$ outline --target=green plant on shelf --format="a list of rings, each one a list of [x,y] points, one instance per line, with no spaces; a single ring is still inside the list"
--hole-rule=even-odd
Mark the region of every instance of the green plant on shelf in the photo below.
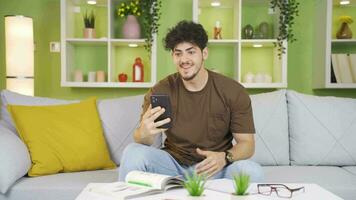
[[[291,43],[297,40],[294,36],[293,30],[293,26],[295,22],[295,18],[300,15],[299,14],[299,2],[296,1],[298,0],[270,0],[270,5],[273,10],[274,10],[278,9],[280,14],[279,19],[279,28],[278,26],[279,32],[277,38],[277,44],[279,51],[279,57],[281,57],[281,54],[285,53],[285,48],[283,45],[284,40],[286,40]]]
[[[94,29],[95,25],[95,15],[93,11],[92,10],[89,14],[88,11],[86,11],[83,16],[83,19],[85,28],[90,28]]]
[[[186,173],[185,174],[186,181],[184,183],[184,187],[188,192],[191,196],[201,196],[204,190],[204,186],[206,182],[206,176],[204,175],[198,175],[195,171],[190,174],[188,172]]]
[[[121,3],[117,9],[117,15],[122,18],[127,16],[130,15],[134,15],[138,17],[140,17],[140,21],[142,22],[143,26],[143,33],[146,40],[145,48],[150,54],[151,50],[153,41],[154,40],[153,35],[157,33],[160,25],[159,22],[161,14],[161,10],[162,4],[161,0],[133,0],[129,1],[126,1]]]
[[[122,2],[117,9],[117,12],[118,16],[123,18],[129,15],[140,16],[141,16],[142,12],[141,7],[139,4],[139,0],[134,0],[136,1],[126,2]]]
[[[233,176],[233,180],[235,192],[234,195],[244,195],[248,194],[246,192],[249,186],[250,180],[250,176],[242,172]]]

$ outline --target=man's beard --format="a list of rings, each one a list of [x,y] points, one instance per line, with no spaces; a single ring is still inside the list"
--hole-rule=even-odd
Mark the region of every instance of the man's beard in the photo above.
[[[189,81],[195,78],[201,69],[203,64],[202,62],[199,68],[194,74],[189,77],[185,77],[181,76],[184,81]]]

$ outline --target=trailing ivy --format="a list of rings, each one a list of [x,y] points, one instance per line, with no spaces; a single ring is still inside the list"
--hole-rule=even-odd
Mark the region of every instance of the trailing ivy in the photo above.
[[[283,45],[283,41],[286,40],[291,43],[297,40],[294,36],[293,31],[293,27],[295,18],[299,15],[299,9],[298,11],[299,3],[297,0],[270,0],[270,5],[271,7],[275,12],[277,8],[278,9],[280,14],[279,19],[279,31],[277,39],[277,44],[279,52],[277,56],[281,57],[281,54],[285,53],[285,48]]]
[[[142,11],[142,18],[144,29],[143,27],[144,36],[146,39],[145,49],[150,53],[151,53],[152,44],[154,39],[153,35],[157,33],[160,25],[159,22],[161,14],[161,10],[162,4],[161,0],[140,0],[140,3]]]

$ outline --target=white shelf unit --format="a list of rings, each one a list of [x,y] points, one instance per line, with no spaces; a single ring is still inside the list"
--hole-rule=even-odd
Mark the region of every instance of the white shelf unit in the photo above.
[[[278,47],[275,46],[277,41],[274,36],[276,33],[267,38],[259,39],[242,39],[242,31],[245,24],[250,24],[255,26],[264,21],[265,17],[264,15],[268,15],[270,28],[270,32],[277,30],[272,30],[272,23],[274,28],[277,26],[278,14],[268,14],[269,10],[269,0],[220,0],[221,5],[217,7],[213,7],[210,0],[193,0],[193,21],[201,23],[208,32],[209,39],[208,43],[209,51],[209,57],[206,64],[208,68],[212,67],[213,69],[238,81],[247,88],[287,88],[287,43],[284,41],[285,53],[278,57]],[[244,83],[244,75],[248,73],[261,74],[267,74],[272,77],[272,83],[262,82]],[[220,21],[222,29],[222,39],[213,39],[213,28],[216,21]],[[257,15],[262,13],[262,17],[257,17],[257,21],[253,21],[255,13],[246,13],[256,8],[260,11]]]
[[[94,87],[113,88],[148,88],[153,86],[156,82],[156,57],[157,53],[156,40],[155,34],[150,55],[144,48],[145,42],[145,38],[137,39],[126,39],[120,38],[120,24],[123,21],[116,17],[116,7],[122,0],[97,0],[97,5],[88,5],[86,0],[61,0],[61,87],[86,87],[90,88]],[[83,38],[81,31],[84,25],[82,17],[84,12],[93,10],[96,15],[95,30],[96,28],[97,38]],[[132,78],[132,67],[136,57],[140,57],[143,61],[144,67],[144,82],[131,82]],[[100,71],[105,71],[106,77],[105,82],[88,82],[86,76],[89,71]],[[83,70],[84,82],[74,82],[74,70]],[[127,82],[118,82],[118,74],[125,73],[129,76]]]
[[[346,83],[338,82],[340,83],[333,82],[331,77],[332,69],[331,55],[334,53],[340,53],[347,54],[351,53],[356,54],[356,40],[355,36],[356,32],[355,28],[352,29],[354,35],[352,39],[336,39],[336,32],[339,27],[337,18],[342,15],[347,15],[354,16],[351,18],[355,19],[356,7],[356,0],[351,0],[349,5],[340,5],[338,0],[327,0],[325,1],[321,1],[317,4],[315,4],[314,10],[316,14],[315,23],[316,25],[315,30],[314,41],[313,72],[313,88],[318,89],[356,89],[356,77],[354,77],[354,83]]]

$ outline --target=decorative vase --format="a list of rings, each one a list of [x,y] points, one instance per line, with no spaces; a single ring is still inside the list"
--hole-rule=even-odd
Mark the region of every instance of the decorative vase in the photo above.
[[[351,39],[352,37],[352,32],[348,25],[348,23],[344,22],[341,25],[341,26],[336,35],[336,38],[339,39]]]
[[[267,22],[262,22],[260,23],[258,28],[262,38],[265,39],[269,39],[270,37],[270,33],[269,35],[270,30],[269,25]]]
[[[253,29],[252,25],[249,24],[247,25],[243,28],[243,32],[242,35],[243,33],[243,38],[246,39],[252,39],[253,37],[254,30]]]
[[[140,25],[138,22],[137,18],[133,15],[128,15],[125,22],[124,23],[122,30],[123,37],[126,39],[139,39],[141,35],[141,30]]]
[[[83,34],[84,38],[96,38],[96,32],[94,28],[84,28],[83,30]]]

